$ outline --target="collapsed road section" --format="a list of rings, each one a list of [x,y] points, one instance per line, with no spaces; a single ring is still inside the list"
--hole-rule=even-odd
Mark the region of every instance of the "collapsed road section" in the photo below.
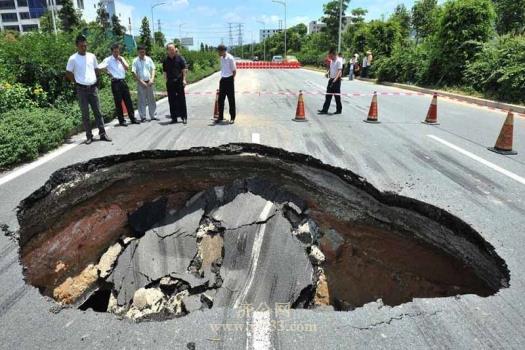
[[[417,200],[379,191],[353,172],[326,165],[311,157],[254,144],[231,144],[215,148],[195,148],[179,151],[152,151],[94,159],[56,171],[45,185],[23,201],[18,210],[20,255],[26,281],[61,305],[112,313],[134,320],[162,320],[213,307],[286,303],[296,308],[319,308],[327,310],[350,310],[378,299],[391,306],[406,303],[417,297],[443,297],[471,293],[486,297],[509,285],[509,273],[504,261],[496,254],[494,248],[468,225],[448,212]]]

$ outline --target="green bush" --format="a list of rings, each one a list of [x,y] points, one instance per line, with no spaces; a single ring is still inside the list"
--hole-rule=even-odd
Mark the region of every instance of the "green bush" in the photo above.
[[[12,84],[5,82],[0,82],[0,115],[10,110],[15,109],[37,107],[41,107],[47,105],[47,93],[39,86],[32,88],[28,88],[19,83]]]
[[[465,74],[465,79],[466,83],[477,91],[481,92],[488,96],[504,101],[517,102],[525,102],[525,36],[503,36],[485,44],[479,54],[477,54],[474,60],[468,64]]]
[[[79,121],[78,116],[73,113],[64,113],[56,109],[17,109],[3,114],[0,120],[0,168],[4,168],[9,165],[23,161],[28,161],[34,159],[41,153],[46,152],[60,145],[69,136],[71,131]]]

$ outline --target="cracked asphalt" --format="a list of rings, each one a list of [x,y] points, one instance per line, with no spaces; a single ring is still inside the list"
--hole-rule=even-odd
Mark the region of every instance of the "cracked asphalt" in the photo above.
[[[515,146],[518,156],[503,156],[487,151],[486,147],[493,146],[505,117],[503,113],[442,99],[438,103],[440,126],[421,125],[431,100],[431,96],[379,96],[379,125],[363,124],[370,102],[370,97],[343,98],[343,114],[339,116],[318,116],[314,113],[322,104],[321,96],[305,96],[308,123],[292,123],[297,100],[293,97],[245,95],[237,93],[238,115],[235,125],[210,126],[214,96],[188,96],[189,125],[168,125],[164,116],[168,111],[166,99],[158,103],[161,122],[111,129],[112,143],[95,142],[91,145],[70,146],[66,151],[0,186],[0,223],[8,224],[11,230],[17,230],[15,208],[20,201],[44,183],[52,172],[67,165],[101,156],[151,149],[181,149],[197,146],[215,146],[232,142],[249,142],[256,140],[263,144],[310,155],[330,164],[350,169],[364,177],[381,190],[394,192],[424,201],[445,209],[469,223],[489,241],[507,264],[511,275],[510,286],[487,298],[472,295],[444,298],[424,298],[394,307],[384,306],[379,300],[350,312],[328,312],[309,310],[275,312],[261,309],[251,315],[237,309],[217,308],[192,313],[185,317],[161,322],[134,323],[116,319],[114,315],[67,309],[55,314],[55,304],[23,281],[15,242],[4,236],[0,237],[0,343],[1,349],[112,348],[169,349],[273,349],[426,348],[452,349],[489,348],[521,349],[525,343],[525,259],[523,239],[525,232],[525,184],[497,170],[502,169],[521,178],[525,175],[525,119],[515,118]],[[323,91],[326,81],[321,74],[304,70],[239,71],[236,91]],[[343,81],[342,92],[398,92],[403,90],[357,81]],[[216,74],[189,87],[190,91],[213,91],[219,85]],[[72,138],[72,144],[82,141],[83,135]],[[480,157],[483,161],[467,156],[465,152]]]

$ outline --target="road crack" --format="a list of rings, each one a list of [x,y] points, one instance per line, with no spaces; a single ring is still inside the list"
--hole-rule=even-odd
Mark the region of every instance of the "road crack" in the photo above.
[[[404,313],[397,316],[390,317],[389,319],[364,326],[359,326],[349,325],[351,328],[359,330],[371,330],[385,325],[389,325],[393,322],[402,320],[405,318],[415,318],[423,316],[426,317],[432,317],[444,311],[439,310],[431,313],[422,312],[412,313]]]

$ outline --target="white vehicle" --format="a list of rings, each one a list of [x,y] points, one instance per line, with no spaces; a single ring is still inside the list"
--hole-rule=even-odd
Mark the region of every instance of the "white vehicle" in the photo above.
[[[283,56],[279,55],[275,55],[277,56],[273,56],[272,61],[272,62],[281,63],[283,62]]]

